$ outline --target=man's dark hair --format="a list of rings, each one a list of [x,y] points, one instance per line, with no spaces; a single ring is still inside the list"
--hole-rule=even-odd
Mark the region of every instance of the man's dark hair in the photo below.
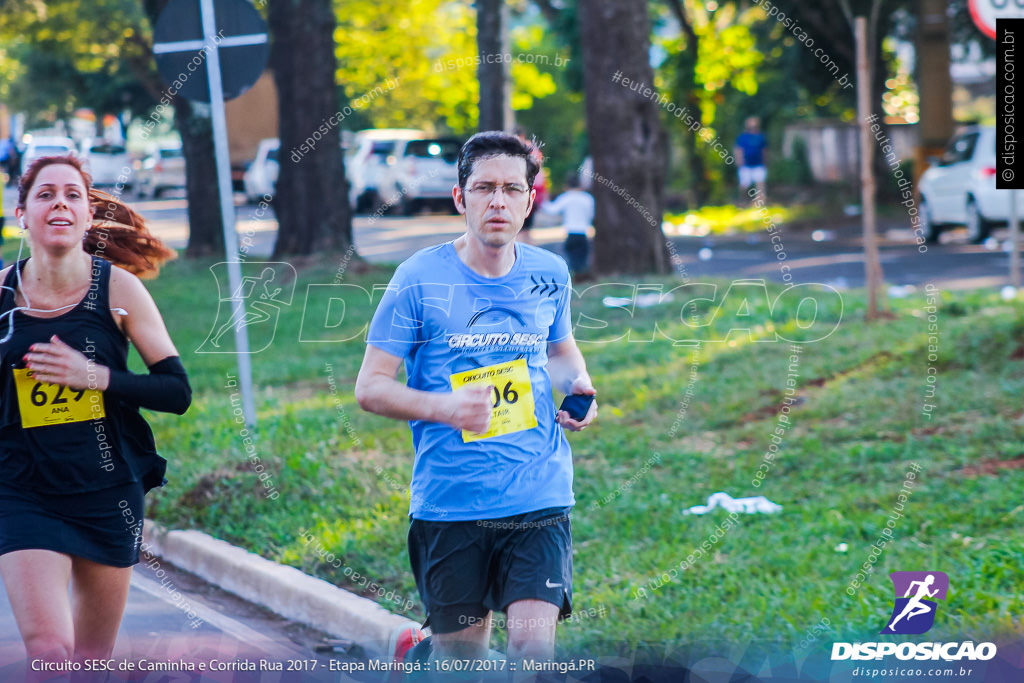
[[[461,147],[458,158],[458,180],[460,188],[465,189],[466,183],[478,161],[485,159],[503,155],[522,158],[526,161],[526,177],[528,188],[532,188],[535,179],[540,169],[538,147],[532,143],[525,141],[514,135],[499,131],[484,131],[474,135]]]
[[[566,189],[577,189],[581,188],[581,182],[578,172],[572,172],[567,175],[566,180]]]

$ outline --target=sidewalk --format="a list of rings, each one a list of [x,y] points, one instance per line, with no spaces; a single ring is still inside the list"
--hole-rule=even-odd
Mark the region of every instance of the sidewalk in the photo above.
[[[374,602],[304,573],[294,568],[281,565],[195,530],[177,531],[165,529],[150,520],[145,521],[143,550],[195,575],[218,587],[277,614],[320,630],[336,638],[349,640],[361,645],[368,655],[390,657],[387,647],[390,636],[396,628],[409,622],[409,618],[391,613]]]

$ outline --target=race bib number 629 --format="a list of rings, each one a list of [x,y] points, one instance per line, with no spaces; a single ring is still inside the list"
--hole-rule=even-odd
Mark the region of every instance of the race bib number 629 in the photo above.
[[[23,428],[30,428],[91,420],[105,417],[102,392],[95,390],[76,390],[64,386],[35,380],[32,369],[13,369],[22,424]]]

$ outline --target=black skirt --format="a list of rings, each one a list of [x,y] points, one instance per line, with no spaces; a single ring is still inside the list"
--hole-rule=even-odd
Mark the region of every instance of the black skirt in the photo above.
[[[141,482],[132,482],[110,488],[90,492],[62,495],[42,494],[0,483],[0,555],[19,550],[32,549],[48,550],[87,559],[105,565],[117,567],[130,567],[138,562],[144,515],[144,488]]]

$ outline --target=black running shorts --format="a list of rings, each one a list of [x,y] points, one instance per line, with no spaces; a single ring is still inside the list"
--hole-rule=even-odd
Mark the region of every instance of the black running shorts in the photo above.
[[[510,604],[525,599],[541,600],[559,606],[561,619],[571,615],[572,579],[572,552],[569,507],[541,510],[497,519],[451,522],[411,520],[409,534],[410,559],[417,586],[428,615],[426,624],[436,633],[451,633],[479,623],[492,611],[505,611]]]

